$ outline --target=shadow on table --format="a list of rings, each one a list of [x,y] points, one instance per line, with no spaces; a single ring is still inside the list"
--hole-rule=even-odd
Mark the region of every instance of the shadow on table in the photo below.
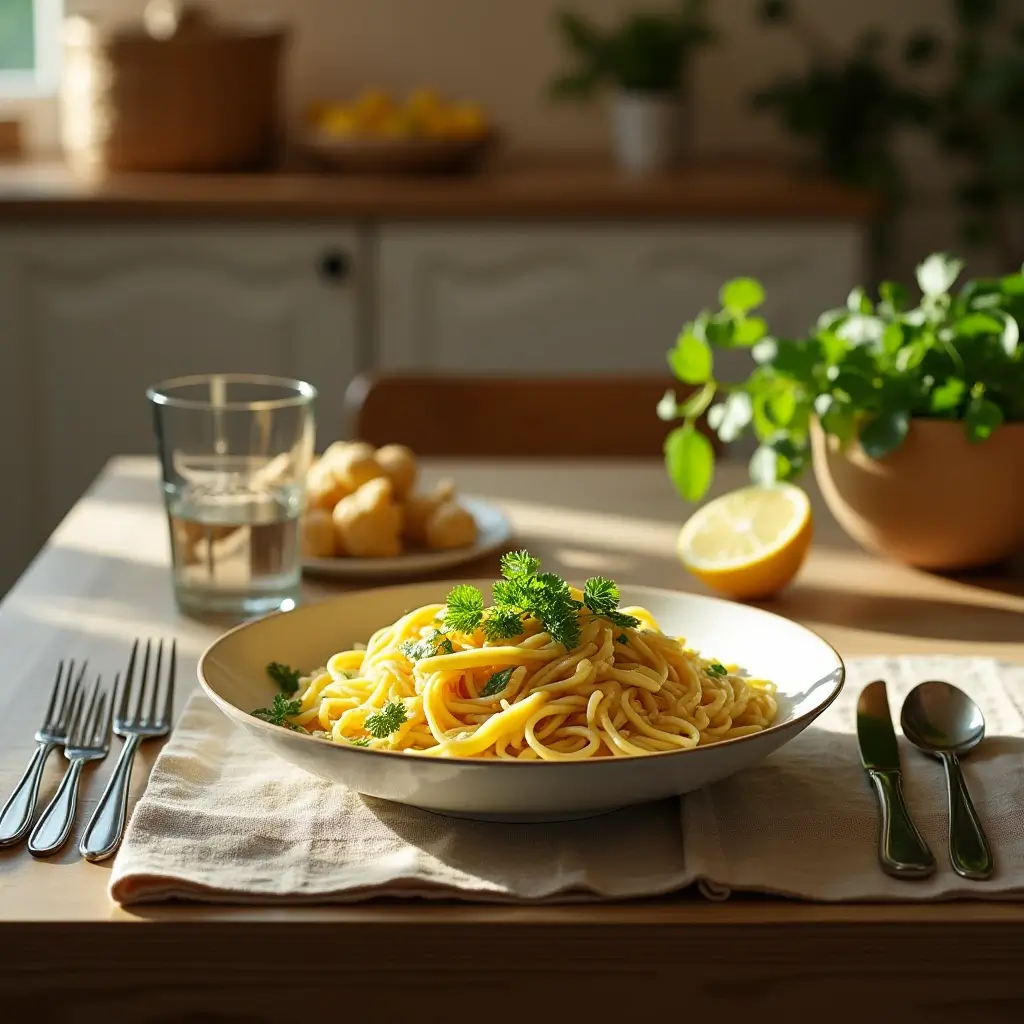
[[[887,633],[943,640],[977,642],[1019,642],[1024,636],[1024,615],[1016,611],[955,601],[885,595],[876,593],[857,593],[822,587],[799,584],[776,599],[762,604],[765,609],[792,618]]]

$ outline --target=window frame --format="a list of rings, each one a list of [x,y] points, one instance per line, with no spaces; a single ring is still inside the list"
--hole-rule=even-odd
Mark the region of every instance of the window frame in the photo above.
[[[33,68],[24,70],[0,70],[0,102],[9,99],[21,99],[56,95],[59,85],[61,49],[61,33],[63,14],[63,0],[32,0],[35,50]]]

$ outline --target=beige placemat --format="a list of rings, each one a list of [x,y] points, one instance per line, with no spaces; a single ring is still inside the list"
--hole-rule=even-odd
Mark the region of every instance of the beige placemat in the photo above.
[[[1024,896],[1024,668],[978,659],[864,659],[848,664],[848,687],[817,724],[761,764],[731,779],[681,800],[637,807],[580,822],[537,825],[492,824],[451,819],[369,798],[313,778],[253,744],[201,695],[193,696],[154,768],[112,869],[111,898],[123,904],[179,899],[219,902],[294,903],[351,901],[385,895],[508,901],[615,899],[663,894],[697,882],[708,897],[725,898],[736,890],[766,891],[819,901]],[[940,766],[902,744],[908,802],[940,865],[934,879],[913,883],[890,880],[876,864],[877,807],[856,753],[853,710],[862,684],[886,677],[894,714],[910,687],[924,678],[946,678],[964,687],[983,707],[990,737],[965,763],[965,775],[995,852],[998,873],[987,883],[964,882],[951,872],[945,853],[945,796]]]

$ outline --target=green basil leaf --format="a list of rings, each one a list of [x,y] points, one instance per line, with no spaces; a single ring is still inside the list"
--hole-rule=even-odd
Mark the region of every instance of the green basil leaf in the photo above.
[[[765,290],[757,280],[750,278],[737,278],[726,283],[720,290],[719,297],[722,307],[735,316],[742,316],[763,303],[765,299]]]
[[[729,347],[734,343],[735,323],[732,317],[727,313],[718,313],[708,319],[705,325],[706,340],[710,343],[724,347]]]
[[[934,388],[929,395],[929,409],[933,414],[940,415],[952,413],[960,407],[967,394],[967,387],[964,381],[958,378],[950,377],[940,385]]]
[[[895,322],[887,324],[883,333],[881,341],[881,347],[884,352],[890,356],[894,356],[900,349],[904,342],[904,331],[900,324]]]
[[[928,257],[918,266],[916,275],[918,284],[923,294],[927,297],[935,297],[948,293],[956,281],[964,267],[963,261],[942,253],[935,253]]]
[[[1001,409],[993,402],[981,396],[973,396],[968,403],[964,422],[966,437],[974,444],[988,439],[995,430],[1003,421],[1003,415]]]
[[[736,440],[750,424],[752,417],[752,402],[747,392],[737,391],[729,394],[725,400],[708,411],[708,422],[723,443],[730,443]]]
[[[881,459],[899,447],[905,438],[909,428],[909,416],[905,409],[888,409],[864,424],[860,431],[860,442],[866,454],[873,459]]]
[[[679,337],[675,348],[670,351],[668,357],[670,366],[677,377],[684,382],[690,384],[704,384],[711,375],[713,362],[711,350],[707,342],[691,331],[684,331]]]
[[[1003,331],[1003,321],[994,315],[982,312],[973,312],[959,320],[955,325],[955,332],[957,336],[970,338],[984,336],[1001,335]]]
[[[843,392],[854,405],[863,407],[872,401],[876,395],[876,391],[870,379],[861,373],[854,370],[848,370],[844,368],[835,375],[832,384],[835,389]]]
[[[929,349],[926,342],[919,340],[907,344],[896,353],[895,366],[902,373],[906,373],[917,368],[921,363]]]
[[[759,392],[753,396],[752,405],[752,422],[755,435],[760,442],[766,443],[774,438],[778,432],[778,428],[768,411],[768,392]]]
[[[771,420],[780,428],[788,427],[796,412],[797,404],[796,395],[791,387],[784,390],[778,390],[770,394],[767,399],[766,410]]]
[[[823,361],[829,365],[837,363],[850,349],[849,343],[837,334],[831,331],[819,331],[816,337],[821,348]]]
[[[1022,267],[1021,273],[1006,276],[1001,279],[1000,284],[1002,292],[1007,295],[1014,296],[1024,295],[1024,267]]]
[[[858,286],[851,290],[847,299],[847,308],[851,313],[860,314],[869,314],[873,312],[873,304],[862,287]]]
[[[674,429],[667,437],[664,446],[665,461],[668,474],[680,495],[687,501],[698,501],[705,495],[712,481],[714,473],[714,452],[709,440],[691,424]]]
[[[830,395],[819,395],[815,402],[815,410],[818,416],[820,424],[825,433],[835,437],[844,445],[852,440],[855,435],[855,416],[852,406],[844,400],[836,396]]]
[[[734,345],[743,347],[752,346],[761,341],[768,329],[766,321],[759,317],[749,317],[735,321],[732,339]]]
[[[879,294],[884,304],[894,313],[902,312],[909,306],[909,290],[901,284],[884,280],[879,286]]]
[[[767,445],[762,445],[754,453],[750,460],[748,470],[751,481],[761,486],[773,486],[778,480],[778,456],[774,449]]]

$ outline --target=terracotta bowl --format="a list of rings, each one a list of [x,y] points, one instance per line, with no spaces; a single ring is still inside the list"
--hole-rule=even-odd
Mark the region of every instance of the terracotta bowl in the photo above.
[[[830,511],[848,534],[865,548],[920,568],[939,570],[963,569],[991,564],[1024,549],[1024,423],[1004,424],[986,441],[974,445],[966,439],[961,422],[914,419],[902,447],[879,461],[869,458],[856,442],[843,450],[815,424],[812,428],[813,461],[816,478]]]

